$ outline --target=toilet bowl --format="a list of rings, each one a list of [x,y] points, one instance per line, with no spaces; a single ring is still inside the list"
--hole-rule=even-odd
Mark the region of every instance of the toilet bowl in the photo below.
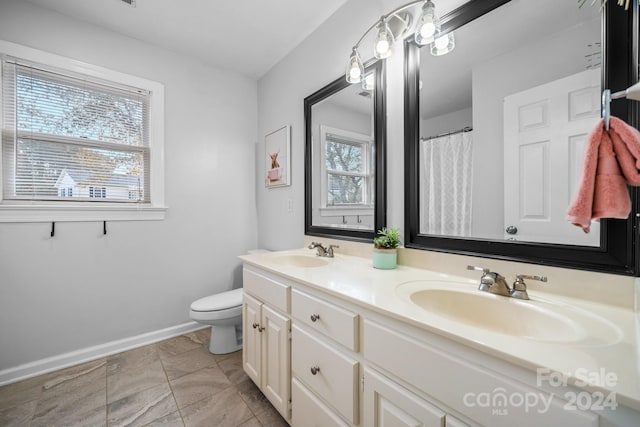
[[[225,354],[237,351],[242,348],[242,298],[243,292],[242,288],[211,295],[197,300],[192,303],[190,309],[190,318],[195,321],[203,324],[211,325],[211,336],[210,340],[209,351],[214,354]],[[256,254],[270,251],[262,249],[248,250],[248,254]]]
[[[211,325],[211,336],[210,340],[209,351],[214,354],[224,354],[239,351],[242,347],[242,288],[211,295],[197,300],[192,303],[190,308],[190,318],[202,324]]]

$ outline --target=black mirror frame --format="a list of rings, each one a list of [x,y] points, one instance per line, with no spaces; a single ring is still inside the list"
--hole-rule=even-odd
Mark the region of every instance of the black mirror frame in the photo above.
[[[350,85],[343,76],[337,79],[304,99],[305,141],[305,235],[317,236],[338,239],[371,242],[376,235],[376,231],[386,226],[386,118],[385,85],[385,72],[382,60],[366,66],[366,72],[375,71],[375,86],[373,98],[374,112],[375,164],[375,177],[374,230],[369,231],[365,230],[340,229],[313,225],[312,220],[312,180],[313,176],[312,123],[311,109],[313,105]]]
[[[601,220],[601,243],[599,247],[590,247],[554,244],[543,244],[452,238],[419,234],[419,181],[418,177],[419,129],[419,47],[410,39],[405,42],[405,238],[405,247],[506,260],[636,276],[640,274],[639,261],[636,249],[640,243],[638,230],[640,209],[639,188],[629,187],[633,211],[627,220]],[[609,1],[604,9],[602,19],[602,62],[603,66],[602,87],[614,91],[623,90],[638,81],[638,1],[634,0],[633,6],[627,11]],[[443,32],[453,30],[508,2],[510,0],[472,0],[441,18]],[[640,105],[635,101],[618,100],[611,103],[611,114],[624,119],[628,123],[638,129]]]

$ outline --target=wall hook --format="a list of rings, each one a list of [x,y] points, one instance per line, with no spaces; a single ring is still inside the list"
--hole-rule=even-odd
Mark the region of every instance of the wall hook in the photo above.
[[[52,222],[51,225],[51,229],[50,236],[53,237],[54,237],[55,233],[55,222]]]

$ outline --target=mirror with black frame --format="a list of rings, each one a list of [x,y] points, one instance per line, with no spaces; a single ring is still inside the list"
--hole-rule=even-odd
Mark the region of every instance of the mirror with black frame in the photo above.
[[[600,97],[604,86],[618,91],[635,83],[637,77],[631,66],[631,19],[634,12],[607,7],[604,12],[598,7],[580,7],[573,1],[473,0],[441,18],[442,31],[451,41],[447,51],[440,51],[433,45],[417,46],[413,40],[405,43],[407,81],[405,87],[406,177],[407,201],[405,246],[628,274],[637,273],[633,244],[633,219],[594,222],[588,234],[566,221],[566,212],[580,179],[582,159],[588,134],[600,120]],[[636,120],[625,100],[612,104],[613,114],[634,125]]]
[[[304,99],[305,124],[305,234],[310,235],[356,240],[370,240],[385,223],[385,191],[384,178],[385,128],[384,91],[382,63],[379,61],[367,67],[361,84],[349,84],[343,76]]]

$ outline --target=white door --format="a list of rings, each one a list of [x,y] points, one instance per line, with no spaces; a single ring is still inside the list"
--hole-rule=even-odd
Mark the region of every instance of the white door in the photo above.
[[[442,427],[445,422],[445,413],[436,407],[391,381],[367,368],[364,368],[364,425],[374,427]]]
[[[256,385],[261,386],[261,335],[260,331],[261,315],[261,302],[245,293],[243,297],[244,298],[243,307],[243,369]]]
[[[262,389],[264,394],[285,419],[290,419],[289,402],[291,395],[291,347],[289,338],[290,324],[290,319],[276,312],[266,305],[262,305],[262,338],[263,349],[262,353],[263,363],[263,378]]]
[[[542,242],[598,246],[600,234],[599,224],[594,223],[589,234],[565,220],[568,207],[577,188],[581,173],[584,150],[587,136],[600,119],[600,69],[585,71],[536,87],[505,97],[504,102],[504,176],[505,192],[504,217],[505,239],[533,242]]]

